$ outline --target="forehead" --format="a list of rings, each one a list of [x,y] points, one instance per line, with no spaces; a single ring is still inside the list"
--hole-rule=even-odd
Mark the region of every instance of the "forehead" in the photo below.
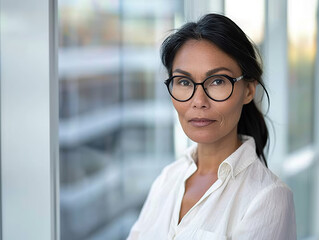
[[[226,68],[230,69],[232,73],[237,74],[241,73],[240,67],[234,59],[224,52],[214,44],[206,40],[187,40],[178,51],[174,59],[172,69],[174,72],[174,69],[181,69],[187,71],[191,73],[193,72],[195,73],[199,72],[204,73],[210,70],[217,68]]]

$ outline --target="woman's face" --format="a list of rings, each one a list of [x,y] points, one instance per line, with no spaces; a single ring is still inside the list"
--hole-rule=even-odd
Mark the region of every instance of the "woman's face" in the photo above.
[[[187,136],[195,142],[206,144],[220,143],[232,139],[237,138],[237,125],[240,118],[241,112],[243,105],[248,103],[253,99],[256,85],[256,81],[252,82],[246,82],[242,80],[235,83],[233,92],[230,98],[222,102],[217,102],[210,99],[205,93],[202,87],[198,85],[194,95],[191,99],[185,102],[181,102],[177,101],[172,98],[173,104],[178,114],[181,125]],[[188,40],[178,51],[173,62],[172,75],[188,75],[197,83],[203,82],[206,77],[213,71],[217,74],[225,74],[231,77],[236,78],[242,75],[241,69],[235,60],[211,43],[206,40]]]

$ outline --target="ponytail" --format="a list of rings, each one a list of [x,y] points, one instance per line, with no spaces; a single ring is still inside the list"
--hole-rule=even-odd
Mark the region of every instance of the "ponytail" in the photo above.
[[[251,136],[254,138],[256,146],[256,153],[261,160],[265,165],[267,167],[268,167],[267,163],[263,149],[264,149],[267,143],[268,137],[268,131],[264,118],[263,114],[260,112],[256,105],[254,101],[251,101],[251,102],[243,106],[243,107],[240,119],[238,125],[238,134],[247,135]]]

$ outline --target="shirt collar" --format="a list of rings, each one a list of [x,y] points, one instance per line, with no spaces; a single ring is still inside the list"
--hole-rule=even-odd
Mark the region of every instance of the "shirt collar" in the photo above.
[[[237,175],[248,167],[253,162],[258,159],[256,152],[255,142],[253,137],[245,135],[241,135],[242,145],[219,165],[218,172],[218,178],[223,180],[230,174],[233,179],[235,179]],[[186,160],[190,163],[196,163],[197,159],[197,145],[193,145],[186,150]]]

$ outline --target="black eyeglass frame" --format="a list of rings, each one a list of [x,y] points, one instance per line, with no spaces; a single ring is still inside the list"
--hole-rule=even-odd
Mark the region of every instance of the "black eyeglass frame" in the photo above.
[[[172,76],[166,80],[164,82],[167,87],[169,93],[176,101],[183,102],[189,101],[194,95],[196,91],[197,87],[197,85],[201,85],[202,86],[205,93],[210,99],[217,102],[221,102],[225,101],[230,98],[233,92],[234,88],[234,84],[240,80],[244,79],[244,75],[242,75],[236,78],[233,78],[225,74],[218,74],[216,75],[212,75],[207,77],[203,82],[199,83],[194,82],[191,78],[183,75],[176,75]],[[217,76],[221,76],[225,77],[231,82],[232,86],[232,90],[229,96],[226,98],[222,100],[217,100],[209,96],[209,94],[207,93],[205,88],[204,85],[205,82],[212,77],[219,77]],[[192,94],[188,99],[184,100],[180,100],[174,97],[171,92],[169,86],[169,85],[173,78],[175,78],[176,77],[181,77],[186,78],[192,82],[194,87],[193,93]]]

